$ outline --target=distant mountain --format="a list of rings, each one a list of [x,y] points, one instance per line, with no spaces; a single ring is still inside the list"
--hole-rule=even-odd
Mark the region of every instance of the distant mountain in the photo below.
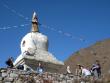
[[[65,65],[60,71],[64,73],[65,71],[66,73],[66,66],[68,66],[69,65],[72,72],[74,73],[76,68],[77,63],[78,64],[81,64],[88,68],[91,68],[92,64],[97,60],[99,60],[102,68],[102,73],[108,73],[110,70],[110,39],[105,39],[107,40],[97,42],[93,45],[89,47],[81,49],[75,53],[70,56],[64,63],[65,63]]]

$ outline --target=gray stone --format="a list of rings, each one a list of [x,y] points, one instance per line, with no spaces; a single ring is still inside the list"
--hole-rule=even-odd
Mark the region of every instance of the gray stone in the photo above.
[[[4,82],[7,83],[13,83],[11,82]]]
[[[14,79],[10,77],[8,77],[4,79],[4,82],[13,82]]]
[[[4,80],[3,79],[3,77],[0,77],[0,81]]]
[[[14,73],[10,73],[10,77],[14,78],[18,77],[18,74]]]
[[[16,80],[15,79],[15,83],[22,83],[24,82],[20,79]]]
[[[0,83],[3,83],[3,81],[0,81]]]
[[[2,69],[1,72],[6,72],[6,69]]]
[[[2,77],[6,77],[8,75],[7,72],[3,72],[2,75]]]

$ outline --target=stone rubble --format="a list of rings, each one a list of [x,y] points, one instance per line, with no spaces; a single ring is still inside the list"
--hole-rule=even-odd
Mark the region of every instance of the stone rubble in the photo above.
[[[72,81],[73,77],[73,75],[70,76],[70,77],[63,74],[51,73],[47,72],[43,73],[45,74],[39,75],[35,72],[21,70],[15,69],[5,68],[1,68],[0,71],[0,83],[73,83],[73,79]]]
[[[7,68],[1,68],[0,71],[0,83],[82,83],[81,80],[81,79],[76,76],[75,76],[72,74],[62,74],[54,73],[46,72],[41,75],[38,74],[38,73],[30,71],[19,70],[14,68],[13,69]],[[83,83],[110,83],[108,82],[102,82],[102,79],[99,79],[98,82],[93,81],[91,82],[91,80],[84,82]]]

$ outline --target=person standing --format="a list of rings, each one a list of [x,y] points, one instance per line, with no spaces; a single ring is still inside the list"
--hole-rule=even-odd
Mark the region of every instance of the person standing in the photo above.
[[[84,83],[90,81],[91,73],[88,69],[83,66],[80,66],[81,70],[81,83]]]
[[[79,64],[76,65],[77,69],[76,67],[75,75],[79,78],[81,77],[81,73],[82,73],[81,69],[81,65]]]
[[[7,64],[9,68],[13,68],[14,67],[13,62],[13,57],[11,57],[6,61],[6,65]]]
[[[93,73],[93,77],[97,79],[101,77],[101,66],[98,60],[96,60],[95,65],[94,63],[91,69],[92,73]]]
[[[43,74],[44,73],[44,69],[41,64],[42,63],[39,63],[37,69],[37,73],[39,74]]]
[[[87,77],[91,76],[91,72],[86,68],[85,68],[82,66],[81,65],[82,77],[87,78],[85,77],[89,78]]]
[[[67,66],[67,74],[71,74],[70,67],[71,66]]]

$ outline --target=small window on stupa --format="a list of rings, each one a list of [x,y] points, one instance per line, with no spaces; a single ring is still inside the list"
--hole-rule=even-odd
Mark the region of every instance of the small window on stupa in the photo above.
[[[23,48],[24,47],[26,42],[25,43],[25,39],[22,44]]]

